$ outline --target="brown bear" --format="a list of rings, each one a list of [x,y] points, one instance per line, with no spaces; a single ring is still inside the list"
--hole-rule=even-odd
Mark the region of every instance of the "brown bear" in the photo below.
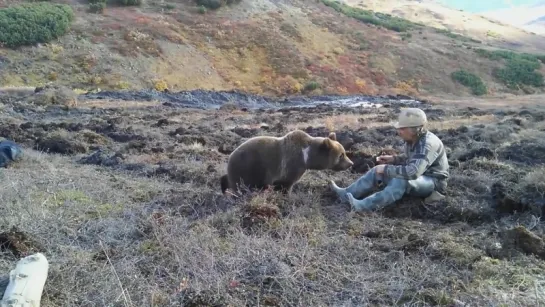
[[[294,130],[281,137],[263,136],[253,137],[240,145],[229,155],[227,174],[221,177],[221,189],[224,194],[228,188],[235,193],[243,186],[251,190],[268,189],[271,185],[276,192],[280,190],[284,193],[291,194],[292,187],[303,175],[308,170],[322,170],[329,169],[335,171],[343,171],[351,167],[353,163],[347,156],[344,148],[336,139],[336,134],[332,131],[328,137],[313,137],[301,130]]]

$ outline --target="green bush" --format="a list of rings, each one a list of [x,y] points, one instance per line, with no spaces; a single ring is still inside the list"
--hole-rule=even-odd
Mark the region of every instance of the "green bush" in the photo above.
[[[365,10],[358,8],[352,7],[341,3],[337,1],[327,0],[321,0],[324,4],[347,16],[354,18],[363,22],[381,26],[388,29],[399,32],[404,32],[412,29],[423,25],[415,23],[408,20],[401,18],[382,13]]]
[[[545,63],[545,55],[536,55],[536,58],[542,62],[544,65]]]
[[[544,78],[539,72],[533,71],[540,68],[540,63],[521,58],[516,58],[508,61],[505,68],[494,70],[494,77],[502,81],[508,88],[517,88],[524,85],[539,87],[544,86]]]
[[[320,88],[320,84],[316,81],[309,81],[309,82],[305,84],[304,88],[304,92],[305,91],[309,92],[317,89]]]
[[[221,6],[228,5],[241,2],[241,0],[195,0],[196,3],[200,6],[210,9],[214,10],[220,8]]]
[[[541,73],[534,71],[540,68],[541,64],[545,59],[545,55],[538,55],[526,53],[517,53],[506,50],[497,50],[491,51],[483,49],[476,49],[475,51],[482,56],[492,60],[506,59],[506,64],[504,68],[494,70],[493,74],[495,78],[502,82],[508,87],[514,89],[518,88],[524,85],[530,86],[541,87],[545,85],[543,76]]]
[[[504,59],[508,60],[519,59],[523,59],[534,62],[539,63],[539,58],[544,56],[542,56],[526,53],[516,53],[512,51],[506,50],[495,50],[491,51],[479,48],[480,49],[475,49],[475,52],[482,56],[492,60],[497,60]]]
[[[142,4],[142,0],[115,0],[112,2],[119,5],[128,6],[138,6]]]
[[[487,93],[487,88],[486,86],[480,77],[472,73],[462,70],[452,72],[451,77],[456,81],[467,87],[471,88],[473,94],[478,96],[483,95]]]
[[[106,4],[107,0],[89,0],[89,11],[92,13],[102,13],[106,7]]]
[[[89,12],[94,13],[103,13],[103,12],[107,5],[108,1],[109,0],[88,0],[89,4]],[[109,2],[116,5],[125,6],[138,6],[142,4],[142,0],[112,0]]]
[[[38,2],[36,3],[27,3],[8,7],[0,10],[0,44],[11,48],[26,45],[30,45],[49,42],[65,34],[69,29],[74,18],[74,14],[70,6],[63,4],[55,4],[44,2]]]
[[[459,40],[464,42],[483,43],[479,40],[478,40],[468,37],[458,34],[446,29],[441,29],[435,28],[435,31],[448,37]]]

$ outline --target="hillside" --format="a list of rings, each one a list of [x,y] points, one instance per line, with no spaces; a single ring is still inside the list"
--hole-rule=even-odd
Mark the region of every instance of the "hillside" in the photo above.
[[[500,61],[476,55],[475,50],[481,48],[514,46],[521,50],[537,54],[544,40],[522,40],[507,41],[476,36],[477,40],[386,16],[381,18],[387,23],[400,23],[404,28],[400,31],[358,20],[324,4],[332,1],[263,0],[238,2],[213,10],[198,6],[193,0],[174,2],[145,2],[136,6],[107,6],[102,13],[90,13],[89,4],[73,1],[66,1],[74,11],[74,19],[66,33],[50,43],[14,48],[0,48],[0,83],[6,86],[35,86],[50,82],[69,86],[79,91],[112,89],[167,88],[174,91],[196,89],[239,90],[268,95],[311,94],[329,93],[344,94],[402,94],[418,96],[457,95],[472,96],[472,90],[455,81],[450,74],[459,70],[475,74],[483,80],[488,94],[501,92],[524,93],[541,91],[543,87],[525,88],[520,86],[508,88],[491,73],[504,65]],[[1,5],[12,6],[19,1],[9,1]],[[544,71],[543,65],[538,65],[538,71]]]
[[[530,5],[525,5],[517,6],[505,9],[489,11],[481,14],[492,19],[499,20],[526,30],[532,32],[545,35],[545,1]]]
[[[512,10],[508,10],[500,11],[506,15],[499,18],[492,19],[493,15],[481,14],[475,14],[452,8],[444,5],[437,1],[431,0],[414,1],[406,0],[397,1],[393,0],[386,0],[365,2],[354,0],[344,1],[353,6],[390,14],[441,29],[446,29],[456,33],[468,36],[479,40],[486,44],[500,48],[504,48],[521,52],[544,52],[545,48],[545,37],[533,34],[526,30],[514,26],[502,20],[508,20],[507,15],[511,16]],[[526,9],[523,14],[527,13]]]

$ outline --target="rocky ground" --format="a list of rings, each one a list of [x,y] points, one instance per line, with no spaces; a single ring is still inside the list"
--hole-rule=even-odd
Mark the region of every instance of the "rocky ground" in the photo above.
[[[374,166],[372,157],[383,151],[399,150],[401,143],[388,123],[396,118],[400,104],[394,99],[375,99],[384,104],[380,108],[316,106],[312,108],[297,107],[306,99],[287,100],[284,109],[259,109],[259,98],[237,93],[205,93],[210,101],[203,105],[200,92],[173,94],[176,99],[155,93],[136,101],[94,96],[70,97],[46,90],[26,97],[0,97],[0,135],[24,145],[25,158],[0,172],[0,247],[0,267],[6,274],[20,257],[40,250],[46,254],[51,265],[41,306],[257,306],[359,306],[363,305],[460,306],[537,306],[545,303],[543,271],[545,267],[545,225],[541,220],[545,204],[545,108],[520,108],[511,111],[422,104],[431,120],[431,128],[449,149],[451,176],[447,200],[426,206],[420,200],[408,198],[381,212],[353,215],[346,204],[336,201],[325,184],[331,178],[344,187]],[[288,197],[266,191],[235,200],[220,194],[219,178],[225,171],[228,154],[245,139],[257,135],[281,135],[298,127],[317,137],[335,131],[356,165],[346,172],[309,171]],[[268,100],[268,107],[283,104]],[[186,101],[201,101],[194,107]],[[221,107],[214,109],[201,108],[209,105]]]

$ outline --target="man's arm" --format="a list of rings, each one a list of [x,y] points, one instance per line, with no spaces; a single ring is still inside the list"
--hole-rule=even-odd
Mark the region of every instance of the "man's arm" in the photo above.
[[[394,160],[393,160],[392,164],[397,165],[406,163],[407,157],[405,153],[400,153],[402,154],[395,155],[393,156]]]
[[[408,180],[412,180],[416,179],[424,173],[428,166],[434,162],[438,155],[436,146],[427,142],[423,146],[421,145],[417,149],[415,153],[407,163],[403,165],[386,165],[384,171],[385,174],[390,178],[398,178]]]

